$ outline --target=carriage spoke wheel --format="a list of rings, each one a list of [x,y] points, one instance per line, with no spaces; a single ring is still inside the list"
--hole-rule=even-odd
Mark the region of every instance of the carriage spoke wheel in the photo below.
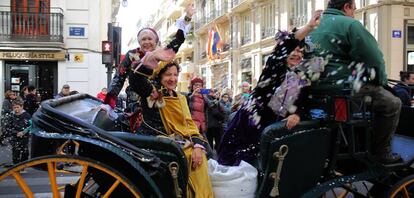
[[[0,184],[3,182],[10,182],[10,180],[14,180],[25,196],[31,198],[35,197],[38,189],[29,185],[27,181],[32,179],[24,176],[28,174],[21,174],[21,171],[28,169],[35,171],[41,170],[39,173],[45,174],[49,181],[50,196],[55,198],[64,197],[101,197],[105,198],[110,197],[117,197],[121,195],[124,197],[141,197],[140,194],[134,185],[122,174],[110,167],[95,160],[77,156],[50,155],[36,158],[20,163],[0,174]]]
[[[407,177],[396,183],[392,189],[391,189],[389,194],[391,198],[407,198],[414,197],[414,175],[411,175]]]

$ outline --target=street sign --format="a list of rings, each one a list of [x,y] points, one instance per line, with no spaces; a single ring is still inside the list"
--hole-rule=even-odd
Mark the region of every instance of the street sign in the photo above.
[[[84,37],[85,35],[85,27],[69,27],[69,36],[71,36]]]
[[[402,36],[402,31],[400,30],[392,30],[392,38],[401,38]]]

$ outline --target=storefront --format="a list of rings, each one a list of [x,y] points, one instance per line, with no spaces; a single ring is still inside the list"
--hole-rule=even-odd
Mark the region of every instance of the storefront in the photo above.
[[[2,98],[4,98],[4,91],[11,90],[15,92],[19,92],[26,86],[33,86],[37,88],[42,100],[53,98],[57,90],[58,77],[57,73],[58,61],[65,60],[65,52],[42,52],[34,51],[30,52],[12,51],[2,51],[0,54],[0,60],[2,67],[2,80],[4,83],[2,88],[3,90],[1,94]]]

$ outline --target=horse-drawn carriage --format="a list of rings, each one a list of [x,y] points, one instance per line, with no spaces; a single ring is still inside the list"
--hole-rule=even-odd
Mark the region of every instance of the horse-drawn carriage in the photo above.
[[[43,102],[41,108],[34,114],[31,134],[31,160],[18,164],[0,174],[0,183],[7,178],[14,178],[24,194],[28,197],[33,197],[36,190],[27,184],[25,175],[18,172],[23,169],[30,167],[48,172],[52,197],[148,197],[185,197],[189,166],[180,147],[171,139],[159,136],[146,136],[120,131],[121,125],[101,107],[102,103],[93,97],[83,94]],[[311,120],[302,122],[292,130],[287,130],[283,123],[275,123],[264,130],[261,139],[260,158],[257,163],[258,177],[257,197],[405,197],[414,196],[414,134],[405,127],[399,127],[403,134],[396,134],[393,140],[393,151],[404,157],[402,162],[384,165],[376,161],[370,153],[371,144],[371,119],[369,98],[364,96],[358,97],[340,94],[336,96],[315,95],[313,99],[322,110],[312,110],[320,116]],[[414,112],[411,108],[403,109],[400,126],[406,126]]]

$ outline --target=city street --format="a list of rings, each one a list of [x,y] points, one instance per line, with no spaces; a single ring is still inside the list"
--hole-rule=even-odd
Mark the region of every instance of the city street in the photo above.
[[[47,171],[43,171],[37,170],[30,168],[20,173],[24,179],[36,198],[46,198],[53,197],[50,186],[50,180]],[[0,182],[0,198],[22,198],[26,197],[18,185],[13,177],[10,177]],[[7,169],[3,166],[11,163],[11,153],[9,148],[2,146],[4,147],[0,147],[0,173]],[[58,185],[61,184],[73,183],[78,178],[71,176],[61,176],[57,175],[57,181]]]

